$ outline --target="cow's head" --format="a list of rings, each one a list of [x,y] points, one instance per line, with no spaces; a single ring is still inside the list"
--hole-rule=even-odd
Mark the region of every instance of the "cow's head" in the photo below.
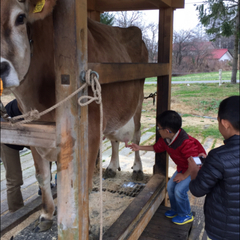
[[[28,24],[38,20],[44,19],[48,15],[51,13],[54,6],[57,0],[1,0],[1,53],[0,76],[3,81],[3,87],[7,88],[19,86],[20,82],[24,79],[30,65],[31,57],[30,41],[28,31]]]

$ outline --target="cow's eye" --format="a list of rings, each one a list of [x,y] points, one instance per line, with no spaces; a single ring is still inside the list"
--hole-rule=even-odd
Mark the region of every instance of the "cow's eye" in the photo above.
[[[25,14],[22,14],[18,15],[18,16],[16,20],[16,25],[19,25],[24,24],[24,19],[25,21],[26,15]]]

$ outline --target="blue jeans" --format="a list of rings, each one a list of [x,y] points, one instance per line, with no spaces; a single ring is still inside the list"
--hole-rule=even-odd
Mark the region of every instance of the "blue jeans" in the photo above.
[[[177,170],[173,175],[168,182],[167,187],[167,189],[171,205],[171,210],[175,211],[179,216],[184,216],[191,213],[191,209],[189,200],[187,192],[188,192],[189,188],[189,184],[191,180],[191,176],[189,176],[185,179],[182,181],[178,183],[174,182],[173,180],[178,173]]]

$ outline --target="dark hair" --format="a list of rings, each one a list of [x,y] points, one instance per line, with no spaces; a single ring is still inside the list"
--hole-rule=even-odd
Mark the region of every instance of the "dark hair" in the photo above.
[[[175,133],[181,128],[182,124],[182,120],[180,115],[176,112],[172,110],[167,110],[157,116],[157,123],[161,125],[162,128],[166,128],[170,129],[173,133]]]
[[[240,127],[240,123],[239,112],[240,111],[239,106],[240,100],[240,96],[232,96],[225,99],[220,103],[218,112],[218,116],[219,120],[223,120],[221,119],[227,120],[231,123],[234,129],[239,131]]]

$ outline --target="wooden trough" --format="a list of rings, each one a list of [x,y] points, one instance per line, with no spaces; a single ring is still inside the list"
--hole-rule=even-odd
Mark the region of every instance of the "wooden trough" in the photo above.
[[[58,102],[68,96],[69,92],[73,92],[83,84],[79,79],[82,72],[91,69],[99,73],[101,84],[106,84],[111,82],[124,81],[157,76],[157,115],[170,108],[172,43],[173,29],[173,13],[175,9],[184,7],[184,0],[97,0],[60,0],[57,4],[53,14],[54,30],[56,86],[56,98]],[[1,142],[12,144],[47,147],[57,147],[59,151],[58,158],[59,162],[68,164],[68,168],[63,171],[59,168],[58,181],[58,232],[58,239],[80,239],[85,240],[89,239],[88,204],[88,166],[87,161],[88,143],[87,138],[88,128],[87,124],[88,120],[87,107],[81,108],[76,103],[76,98],[56,109],[56,124],[45,125],[27,124],[21,127],[12,127],[7,124],[2,124],[1,137]],[[153,10],[159,9],[159,32],[158,63],[153,64],[127,63],[88,63],[87,56],[87,16],[95,20],[99,20],[102,11]],[[166,190],[165,185],[168,177],[167,154],[156,154],[154,170],[155,174],[142,192],[129,206],[120,217],[104,235],[103,239],[138,239],[159,206],[164,201]],[[73,135],[76,141],[75,148],[71,146],[71,139]],[[78,97],[89,94],[86,91],[78,94]],[[66,40],[63,36],[69,36]],[[157,139],[160,136],[156,132]],[[72,41],[76,43],[73,47]],[[68,61],[69,57],[73,60]]]

